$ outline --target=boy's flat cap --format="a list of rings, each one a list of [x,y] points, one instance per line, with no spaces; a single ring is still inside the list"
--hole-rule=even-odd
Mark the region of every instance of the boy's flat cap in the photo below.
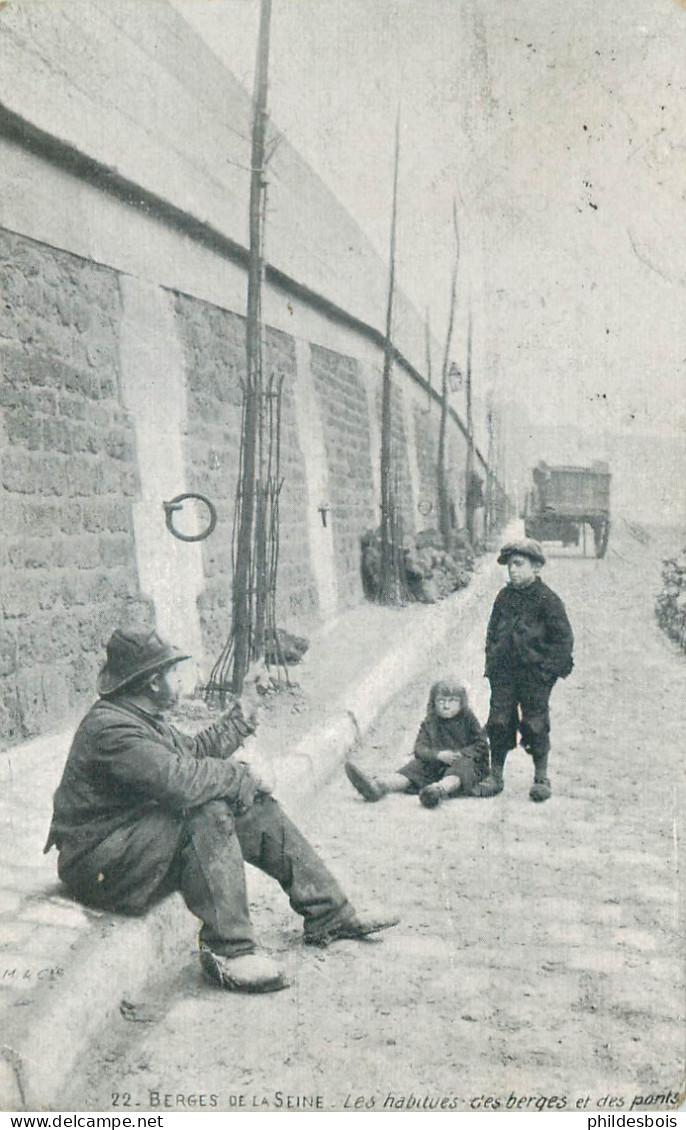
[[[529,558],[537,564],[544,565],[546,560],[539,542],[533,539],[525,538],[505,544],[501,549],[497,560],[498,564],[505,565],[509,558],[514,555],[521,555]]]

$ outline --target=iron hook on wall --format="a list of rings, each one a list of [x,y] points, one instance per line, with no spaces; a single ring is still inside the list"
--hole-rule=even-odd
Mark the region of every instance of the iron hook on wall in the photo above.
[[[195,542],[204,540],[212,534],[216,526],[217,520],[216,508],[209,498],[202,494],[193,492],[179,494],[170,501],[162,503],[165,514],[165,524],[171,534],[180,540],[187,542]],[[175,528],[173,519],[175,512],[183,510],[183,503],[189,500],[197,500],[205,505],[209,513],[209,521],[205,529],[195,535],[185,534]]]

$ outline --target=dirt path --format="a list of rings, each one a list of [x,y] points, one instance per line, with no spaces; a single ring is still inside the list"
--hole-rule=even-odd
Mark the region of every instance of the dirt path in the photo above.
[[[544,578],[564,597],[577,637],[575,673],[553,695],[552,801],[538,806],[527,800],[531,765],[521,750],[509,757],[505,793],[491,801],[457,800],[427,812],[411,797],[393,796],[374,806],[363,803],[339,773],[301,823],[360,905],[397,908],[403,923],[378,943],[341,943],[322,953],[300,946],[300,925],[262,875],[251,880],[258,933],[293,974],[293,989],[260,999],[220,994],[199,980],[194,958],[139,1004],[138,1024],[122,1021],[68,1097],[74,1109],[108,1109],[126,1103],[141,1110],[182,1109],[193,1105],[222,1110],[327,1109],[405,1109],[410,1097],[435,1109],[503,1108],[574,1107],[590,1110],[672,1105],[684,1084],[683,957],[679,899],[681,758],[684,730],[684,659],[654,625],[652,609],[662,555],[679,547],[678,535],[655,535],[645,547],[626,533],[615,538],[605,561],[552,556]],[[470,637],[455,638],[453,650],[393,704],[359,753],[363,762],[397,767],[406,756],[424,708],[428,686],[440,667],[466,671],[474,687],[474,705],[484,717],[487,689],[479,678],[486,608]]]

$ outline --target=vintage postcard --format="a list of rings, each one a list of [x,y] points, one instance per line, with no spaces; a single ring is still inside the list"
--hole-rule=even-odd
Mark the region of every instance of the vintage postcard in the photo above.
[[[531,0],[526,4],[465,0],[12,0],[0,4],[0,573],[1,880],[0,887],[0,1107],[3,1111],[110,1112],[143,1127],[172,1114],[567,1112],[613,1118],[647,1113],[667,1127],[684,1100],[683,787],[686,621],[685,397],[686,205],[686,6],[674,0]]]

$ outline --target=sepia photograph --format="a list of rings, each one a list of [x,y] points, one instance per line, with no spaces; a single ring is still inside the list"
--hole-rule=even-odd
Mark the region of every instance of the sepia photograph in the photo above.
[[[45,1126],[71,1126],[59,1112],[111,1112],[110,1126],[164,1126],[164,1115],[341,1113],[584,1114],[588,1126],[673,1125],[686,1097],[683,811],[686,717],[686,0],[22,0],[2,0],[0,29],[0,1111],[53,1113]]]

